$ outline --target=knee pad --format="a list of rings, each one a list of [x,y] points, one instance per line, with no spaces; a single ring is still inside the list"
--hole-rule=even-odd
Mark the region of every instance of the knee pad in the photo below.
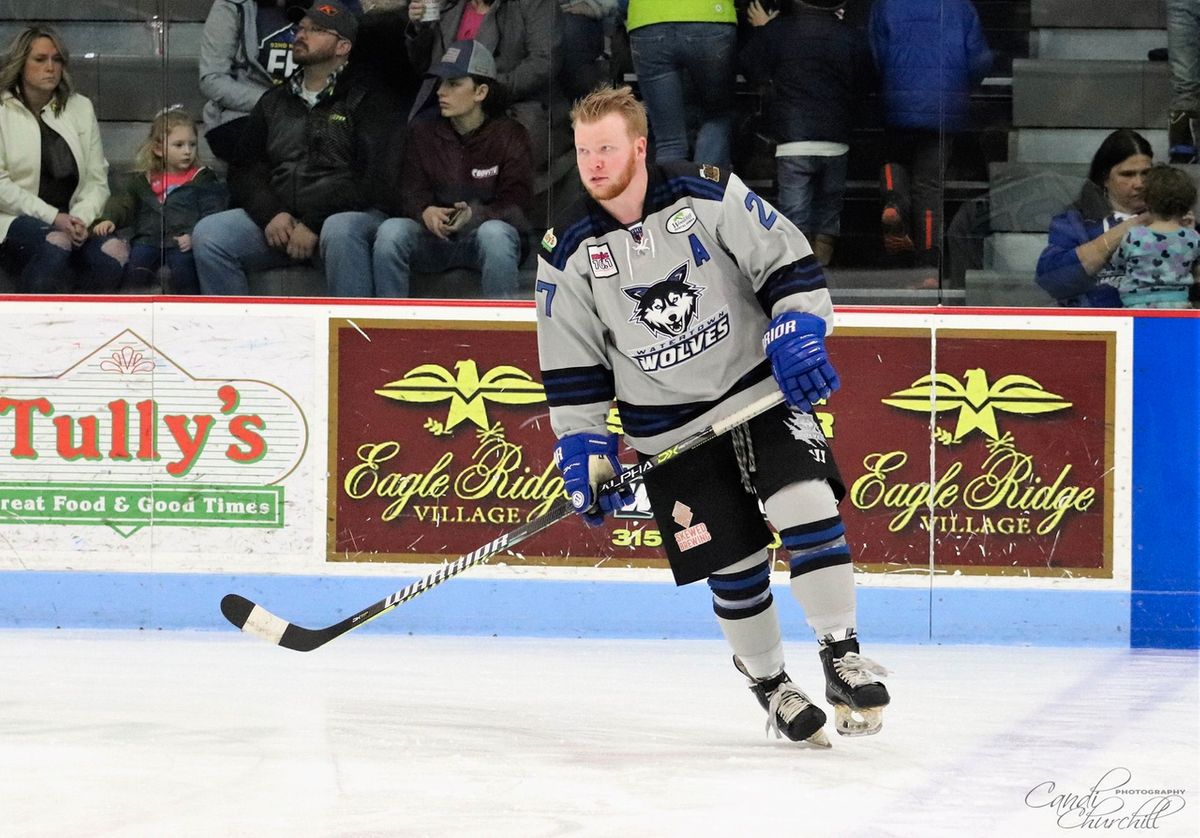
[[[846,541],[844,528],[832,490],[825,481],[805,481],[788,485],[765,502],[768,517],[779,531],[784,547],[788,552],[792,578],[826,567],[851,563],[850,548]]]
[[[765,549],[708,576],[708,584],[712,593],[714,611],[718,617],[732,620],[745,619],[756,615],[769,608],[772,602],[770,587],[770,566]]]

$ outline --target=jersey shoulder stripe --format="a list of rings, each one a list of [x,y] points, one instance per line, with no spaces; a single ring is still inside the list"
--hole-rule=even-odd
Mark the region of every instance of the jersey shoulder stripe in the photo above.
[[[577,201],[562,217],[561,229],[555,229],[556,242],[550,252],[540,250],[538,255],[558,271],[562,271],[585,239],[594,237],[600,238],[620,226],[605,214],[593,212],[588,199],[584,198]]]
[[[778,301],[789,295],[827,288],[827,281],[819,262],[814,255],[807,255],[774,271],[767,279],[757,293],[757,297],[763,309],[769,315]]]
[[[548,404],[553,407],[611,401],[615,395],[615,385],[612,370],[600,365],[595,366],[548,369],[542,369],[542,378]]]

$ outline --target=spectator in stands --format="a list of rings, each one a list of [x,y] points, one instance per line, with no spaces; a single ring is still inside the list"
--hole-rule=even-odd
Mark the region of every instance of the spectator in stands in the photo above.
[[[451,43],[464,40],[478,40],[492,52],[497,68],[497,80],[509,96],[511,116],[524,126],[531,141],[534,170],[544,170],[553,146],[557,152],[558,143],[551,141],[552,129],[562,126],[565,139],[567,109],[565,103],[555,105],[559,94],[551,80],[557,79],[561,63],[561,16],[557,0],[411,0],[408,9],[409,27],[405,34],[409,59],[415,71],[425,73],[440,60]],[[414,117],[427,107],[431,109],[436,100],[437,80],[431,78],[419,89],[413,109]],[[431,3],[438,5],[440,17],[427,21],[426,9]]]
[[[1168,57],[1171,77],[1171,100],[1168,131],[1169,158],[1172,163],[1189,164],[1200,162],[1197,151],[1198,133],[1200,129],[1200,0],[1167,0]]]
[[[1146,176],[1152,165],[1152,148],[1143,136],[1129,129],[1119,129],[1109,134],[1093,156],[1086,181],[1076,202],[1051,220],[1047,245],[1040,255],[1036,269],[1036,282],[1063,307],[1120,307],[1120,300],[1116,288],[1122,271],[1111,264],[1112,255],[1130,229],[1147,222],[1144,188]]]
[[[199,81],[201,93],[209,99],[203,110],[207,142],[214,155],[229,163],[237,147],[240,134],[254,105],[266,91],[286,80],[295,69],[292,53],[295,23],[313,0],[214,0],[205,21],[199,56]],[[361,11],[358,0],[347,0],[344,4],[356,13]]]
[[[111,292],[118,289],[123,271],[122,244],[115,240],[106,241],[90,234],[89,227],[108,199],[107,164],[102,148],[99,127],[91,101],[74,91],[69,71],[69,55],[57,31],[47,26],[33,25],[17,34],[0,60],[0,249],[9,269],[18,276],[18,290],[25,293],[55,293],[63,291]],[[70,268],[76,268],[73,284]]]
[[[1152,167],[1145,177],[1144,198],[1147,210],[1148,222],[1129,228],[1112,258],[1112,265],[1122,272],[1117,285],[1122,305],[1126,307],[1149,308],[1189,308],[1196,299],[1197,283],[1200,279],[1200,236],[1195,227],[1196,186],[1187,172],[1161,164]]]
[[[614,17],[618,0],[558,0],[561,11],[562,41],[562,66],[558,81],[567,99],[574,102],[607,80],[607,75],[599,63],[604,51],[606,24]]]
[[[228,177],[232,202],[237,208],[203,218],[193,232],[193,245],[201,287],[205,294],[245,294],[249,290],[247,271],[307,262],[319,253],[327,278],[370,270],[370,241],[358,228],[369,224],[368,213],[348,213],[370,207],[387,133],[381,122],[390,113],[373,86],[348,64],[358,25],[353,12],[336,0],[324,0],[310,8],[297,27],[292,54],[298,69],[287,81],[264,94],[250,114]],[[339,212],[342,222],[331,228],[325,221]]]
[[[125,276],[128,282],[143,285],[155,282],[160,265],[166,264],[170,270],[169,293],[200,294],[200,287],[192,252],[191,231],[201,218],[225,209],[226,190],[213,171],[201,165],[194,117],[180,107],[161,111],[152,122],[149,134],[136,153],[135,166],[121,189],[111,195],[101,216],[91,229],[97,236],[109,236],[122,229],[130,229]]]
[[[825,266],[830,263],[838,234],[846,181],[850,134],[855,103],[865,95],[870,72],[870,55],[860,35],[842,22],[839,15],[846,0],[752,0],[746,13],[753,30],[740,51],[740,63],[744,76],[753,83],[771,83],[767,106],[776,146],[777,207],[807,236],[819,261]]]
[[[214,0],[205,21],[199,56],[199,83],[201,93],[209,98],[202,113],[206,128],[206,140],[214,155],[227,162],[231,160],[251,110],[265,92],[286,79],[294,69],[291,54],[294,25],[283,8],[287,0]]]
[[[657,0],[629,0],[626,23],[640,95],[647,106],[657,162],[688,159],[728,167],[732,158],[732,133],[735,109],[737,19],[735,3],[706,0],[680,0],[668,4]],[[702,114],[693,152],[689,154],[688,107],[697,107]]]
[[[916,251],[917,264],[936,268],[940,263],[945,165],[953,149],[954,137],[970,128],[970,92],[990,71],[993,61],[978,15],[970,0],[875,0],[868,19],[868,39],[881,82],[884,110],[886,160],[881,175],[883,204],[882,221],[885,251],[892,256]]]
[[[440,80],[437,89],[440,117],[421,119],[410,127],[401,181],[404,217],[388,219],[377,230],[373,256],[375,291],[379,297],[409,297],[411,271],[440,272],[457,266],[480,270],[484,298],[515,298],[518,293],[518,275],[532,194],[532,175],[527,134],[522,124],[504,115],[502,86],[496,79],[499,72],[488,48],[480,41],[463,41],[452,44],[430,72]]]

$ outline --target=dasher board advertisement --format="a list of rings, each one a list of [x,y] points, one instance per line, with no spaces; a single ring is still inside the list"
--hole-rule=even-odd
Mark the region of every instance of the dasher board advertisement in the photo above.
[[[1114,514],[1128,499],[1128,447],[1116,430],[1129,422],[1118,401],[1119,371],[1129,336],[1117,320],[1095,329],[1063,331],[1043,322],[1000,329],[1001,318],[953,318],[945,329],[927,318],[911,318],[911,326],[875,325],[869,315],[851,319],[828,340],[844,386],[814,414],[838,461],[847,491],[841,507],[859,571],[878,578],[982,577],[1128,583],[1127,517]],[[329,324],[330,374],[329,521],[326,556],[331,563],[434,562],[452,559],[543,513],[563,488],[551,457],[554,441],[538,373],[536,336],[532,322],[475,323],[431,320],[334,319]],[[657,547],[675,534],[658,531],[642,490],[634,505],[597,530],[567,520],[499,561],[514,566],[573,566],[595,570],[666,566]],[[614,410],[609,428],[619,432],[620,418]],[[793,433],[807,433],[805,422],[794,421]],[[775,544],[777,569],[787,567]]]
[[[23,567],[98,570],[186,570],[297,566],[299,557],[312,552],[313,492],[308,462],[315,348],[307,319],[257,318],[251,335],[244,319],[233,317],[176,317],[125,307],[126,314],[90,316],[80,308],[72,317],[23,321],[7,328],[9,347],[0,366],[0,535]]]

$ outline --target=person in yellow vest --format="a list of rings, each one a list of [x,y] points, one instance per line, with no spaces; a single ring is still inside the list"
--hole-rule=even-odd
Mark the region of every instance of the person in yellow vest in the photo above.
[[[690,160],[729,168],[731,154],[736,68],[737,14],[733,0],[675,0],[669,4],[653,0],[629,0],[626,24],[640,97],[647,106],[657,161]],[[689,106],[701,110],[701,120],[693,151],[689,155],[688,118]]]

